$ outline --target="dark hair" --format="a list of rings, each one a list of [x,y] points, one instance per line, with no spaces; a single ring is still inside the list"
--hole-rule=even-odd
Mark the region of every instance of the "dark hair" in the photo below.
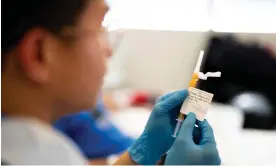
[[[2,12],[1,17],[2,26],[1,24],[2,32],[1,30],[2,37],[1,48],[2,52],[1,61],[3,67],[5,55],[8,52],[14,47],[15,47],[27,31],[34,27],[41,27],[53,33],[58,33],[65,26],[71,26],[75,24],[79,16],[84,9],[88,0],[2,0],[1,3],[2,7],[1,8]]]

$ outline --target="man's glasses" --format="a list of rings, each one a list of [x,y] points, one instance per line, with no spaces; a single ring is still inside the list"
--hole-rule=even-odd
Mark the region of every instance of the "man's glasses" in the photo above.
[[[116,51],[120,45],[125,33],[125,30],[123,29],[108,30],[108,29],[107,25],[105,28],[104,26],[98,31],[83,29],[82,30],[75,28],[65,28],[60,35],[63,38],[67,40],[69,40],[79,38],[96,38],[101,37],[99,38],[104,38],[109,42],[111,46],[113,51]]]

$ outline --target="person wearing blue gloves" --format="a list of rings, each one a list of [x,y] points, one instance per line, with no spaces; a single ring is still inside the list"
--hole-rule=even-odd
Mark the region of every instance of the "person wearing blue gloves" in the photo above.
[[[172,136],[176,123],[176,119],[179,113],[182,104],[188,94],[188,90],[181,90],[176,92],[170,93],[159,98],[156,103],[151,114],[144,131],[142,134],[128,150],[127,154],[125,154],[125,158],[120,159],[114,164],[119,164],[126,161],[123,159],[130,157],[134,162],[128,164],[133,164],[137,163],[141,165],[155,165],[161,156],[167,153],[165,164],[168,165],[207,165],[218,165],[221,163],[212,129],[206,120],[198,123],[198,127],[195,127],[196,123],[196,116],[191,112],[184,121],[176,139]]]
[[[104,0],[42,0],[38,1],[24,0],[1,0],[2,9],[1,66],[1,111],[5,116],[1,121],[2,136],[1,143],[1,163],[16,165],[87,165],[88,161],[79,150],[74,142],[61,132],[52,127],[53,123],[62,117],[95,107],[106,69],[106,59],[111,56],[112,52],[106,37],[106,32],[102,26],[103,20],[108,8]],[[176,118],[181,106],[187,95],[187,90],[181,90],[164,96],[159,99],[154,107],[143,133],[117,161],[115,165],[156,164],[162,155],[168,154],[164,164],[220,164],[220,159],[211,127],[206,121],[198,123],[198,127],[195,126],[196,120],[194,114],[189,114],[184,122],[176,139],[171,136],[174,128]]]

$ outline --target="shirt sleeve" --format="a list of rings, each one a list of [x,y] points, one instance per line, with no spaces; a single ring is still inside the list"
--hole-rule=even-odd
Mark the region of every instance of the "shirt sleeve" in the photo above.
[[[78,147],[84,154],[88,159],[94,158],[93,154],[96,154],[95,140],[97,136],[97,133],[94,122],[95,122],[94,118],[90,114],[89,112],[81,112],[81,113],[74,115],[64,117],[58,121],[55,125],[55,127],[69,137],[76,143]]]
[[[69,137],[76,143],[79,148],[88,159],[105,158],[113,154],[117,154],[122,152],[128,148],[133,141],[134,140],[130,138],[121,133],[108,119],[107,115],[107,111],[102,101],[103,100],[98,100],[95,110],[89,110],[73,115],[68,116],[63,118],[56,123],[55,126],[57,128]]]

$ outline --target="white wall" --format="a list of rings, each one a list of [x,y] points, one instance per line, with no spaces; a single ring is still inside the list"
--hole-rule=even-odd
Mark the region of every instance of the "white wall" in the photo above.
[[[154,91],[166,91],[186,87],[192,74],[198,55],[199,51],[205,47],[205,43],[211,33],[207,32],[196,32],[174,31],[164,31],[142,30],[126,30],[122,41],[118,49],[111,60],[111,64],[118,67],[125,72],[124,88],[127,87],[137,89],[144,89]],[[236,34],[239,38],[246,41],[257,40],[263,43],[268,43],[273,46],[276,52],[276,34],[257,34],[249,33],[251,34],[239,33],[241,34]],[[112,71],[115,68],[111,68]]]

